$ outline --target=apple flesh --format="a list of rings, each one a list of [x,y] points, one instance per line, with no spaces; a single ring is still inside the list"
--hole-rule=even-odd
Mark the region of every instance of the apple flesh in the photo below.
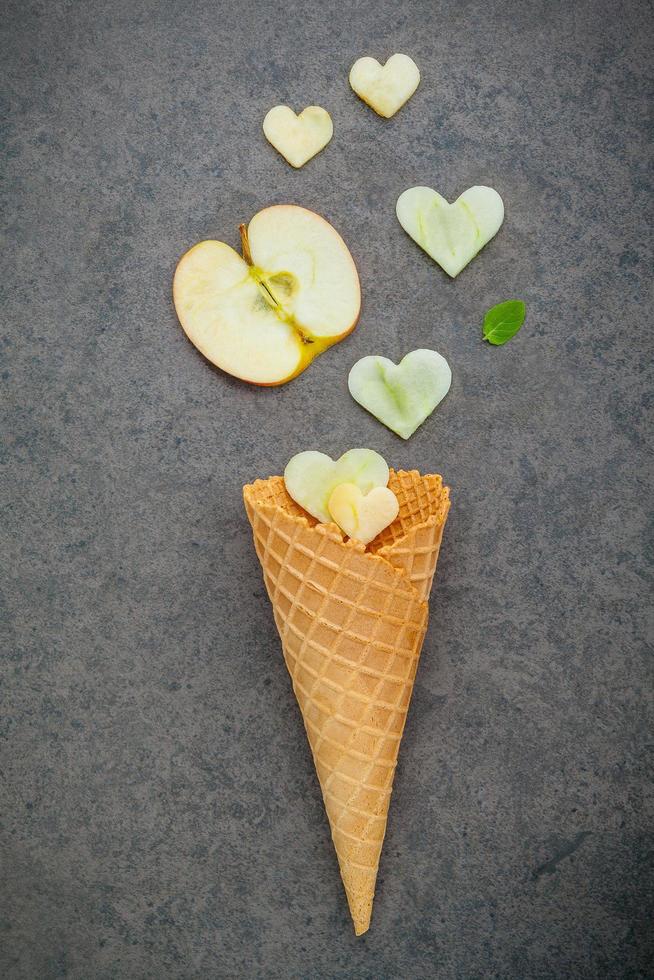
[[[396,519],[399,511],[399,502],[392,490],[386,486],[377,486],[364,495],[357,485],[350,483],[338,484],[329,498],[328,509],[333,520],[349,538],[368,544]]]
[[[224,242],[208,240],[195,245],[180,259],[174,276],[173,295],[178,318],[189,339],[213,364],[237,378],[259,385],[280,385],[300,374],[317,355],[342,339],[355,327],[360,312],[360,286],[356,268],[344,240],[326,220],[306,209],[293,205],[276,205],[260,211],[241,232],[243,257]]]
[[[320,106],[308,106],[298,116],[289,106],[279,105],[268,111],[263,123],[264,134],[273,147],[295,168],[300,168],[328,144],[333,134],[333,124],[329,113]]]
[[[337,486],[344,483],[353,484],[365,495],[378,486],[386,487],[389,480],[389,469],[384,459],[375,451],[366,449],[351,449],[335,461],[325,454],[315,451],[305,451],[295,455],[286,466],[284,474],[285,485],[288,493],[301,507],[322,523],[330,523],[329,501],[332,493]]]
[[[369,355],[357,361],[350,371],[347,384],[352,397],[381,422],[404,439],[408,439],[429,416],[449,391],[452,378],[451,370],[445,358],[437,352],[429,349],[418,349],[407,354],[397,366],[388,358],[376,355]]]
[[[363,57],[357,60],[351,69],[349,77],[350,85],[357,95],[382,117],[390,118],[399,110],[414,93],[420,81],[420,72],[414,61],[406,55],[397,53],[390,57],[383,67],[377,60],[371,57]]]
[[[455,278],[461,271],[496,234],[503,222],[504,210],[502,199],[494,188],[478,185],[467,189],[452,205],[432,188],[420,186],[409,188],[400,195],[396,205],[396,214],[403,228],[443,269],[451,278]]]

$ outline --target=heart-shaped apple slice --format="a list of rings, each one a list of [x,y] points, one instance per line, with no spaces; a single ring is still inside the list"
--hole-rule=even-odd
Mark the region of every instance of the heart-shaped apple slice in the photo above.
[[[301,167],[327,145],[333,136],[333,124],[329,112],[318,106],[308,106],[298,116],[289,106],[279,105],[268,111],[263,123],[264,134],[273,147],[295,168]]]
[[[293,457],[286,466],[284,477],[287,493],[304,509],[322,523],[329,523],[331,519],[328,504],[334,488],[343,483],[354,483],[364,494],[376,487],[387,486],[389,478],[389,469],[383,458],[376,452],[366,449],[352,449],[335,461],[325,454],[315,451],[302,452]]]
[[[365,496],[356,484],[344,483],[336,487],[330,496],[328,506],[331,517],[347,536],[367,544],[371,541],[395,520],[399,511],[398,499],[388,487],[380,486],[373,488]]]
[[[404,230],[437,262],[450,277],[454,278],[496,234],[503,222],[504,208],[501,196],[492,188],[484,186],[474,186],[465,191],[453,204],[448,203],[439,193],[428,187],[417,186],[406,190],[399,197],[396,207],[397,217]]]
[[[381,422],[404,439],[408,439],[433,411],[449,391],[452,376],[449,365],[445,358],[437,352],[429,349],[418,349],[407,354],[398,365],[383,356],[367,356],[356,362],[350,371],[348,385],[353,398]]]
[[[184,330],[195,346],[217,367],[243,380],[262,385],[278,385],[290,380],[306,368],[313,358],[345,337],[354,327],[359,314],[360,294],[358,274],[347,246],[333,227],[317,214],[295,205],[276,205],[260,211],[241,232],[243,257],[223,242],[209,240],[198,243],[181,258],[175,273],[173,289],[175,308]]]
[[[377,60],[371,57],[363,57],[357,60],[351,69],[349,77],[350,85],[357,95],[382,117],[390,118],[404,105],[416,90],[420,81],[420,72],[414,61],[406,55],[397,53],[390,57],[383,67]]]

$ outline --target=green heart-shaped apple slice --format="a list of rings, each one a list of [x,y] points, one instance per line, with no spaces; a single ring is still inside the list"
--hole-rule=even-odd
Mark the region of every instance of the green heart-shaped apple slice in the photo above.
[[[418,186],[405,190],[397,200],[396,211],[399,222],[410,237],[426,251],[443,269],[453,279],[496,234],[503,222],[504,210],[502,198],[492,187],[474,186],[467,190],[452,204],[431,188]]]
[[[451,383],[451,370],[445,358],[437,352],[429,349],[418,349],[407,354],[398,365],[383,356],[367,356],[355,363],[350,372],[348,380],[349,389],[354,399],[386,426],[403,438],[408,439],[433,411],[449,390]]]
[[[315,451],[305,451],[294,456],[285,467],[284,478],[287,492],[298,504],[323,524],[331,521],[328,505],[333,490],[342,483],[354,484],[365,494],[375,487],[388,485],[389,469],[383,458],[376,452],[366,449],[352,449],[335,461],[325,454]]]

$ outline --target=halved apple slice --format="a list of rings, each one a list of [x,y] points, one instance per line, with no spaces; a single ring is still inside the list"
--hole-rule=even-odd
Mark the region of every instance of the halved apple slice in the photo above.
[[[345,337],[356,325],[360,308],[360,287],[357,271],[347,246],[333,227],[317,214],[296,205],[276,205],[260,211],[241,232],[243,257],[222,241],[201,241],[182,257],[175,272],[173,288],[174,303],[180,322],[190,340],[213,364],[240,379],[262,385],[279,385],[300,374],[317,355]]]

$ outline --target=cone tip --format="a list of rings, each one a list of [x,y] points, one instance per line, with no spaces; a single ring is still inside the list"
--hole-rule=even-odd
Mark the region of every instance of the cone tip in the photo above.
[[[376,867],[371,881],[367,882],[363,891],[353,892],[351,888],[346,887],[346,894],[356,937],[368,932],[370,926],[374,896],[376,872]],[[349,877],[347,874],[343,875],[343,869],[341,869],[342,877]]]

